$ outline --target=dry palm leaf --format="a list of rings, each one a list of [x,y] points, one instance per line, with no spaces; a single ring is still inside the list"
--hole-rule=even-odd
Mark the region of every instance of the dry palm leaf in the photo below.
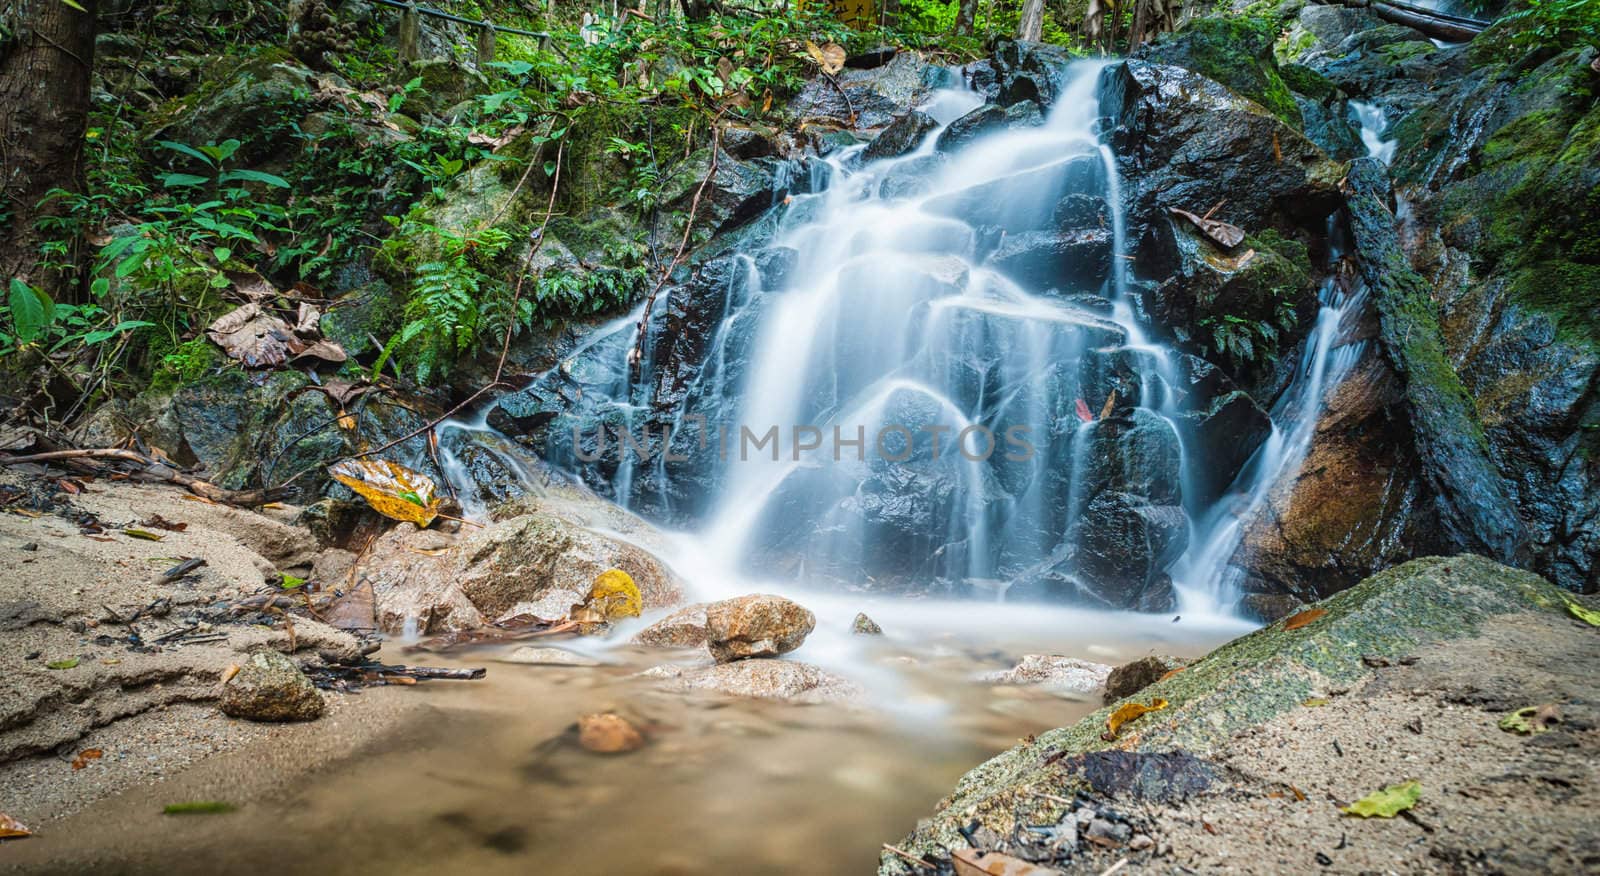
[[[1236,226],[1173,207],[1168,207],[1168,213],[1184,218],[1196,226],[1210,239],[1225,249],[1231,249],[1242,243],[1246,235],[1244,231]]]
[[[441,499],[435,495],[436,486],[428,476],[388,461],[372,459],[347,459],[328,467],[331,476],[363,497],[373,509],[390,518],[426,527],[437,517]]]
[[[17,838],[32,836],[32,832],[25,825],[8,815],[0,812],[0,839]]]

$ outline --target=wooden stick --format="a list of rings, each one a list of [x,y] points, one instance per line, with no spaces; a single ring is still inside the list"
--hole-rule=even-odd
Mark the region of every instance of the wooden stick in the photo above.
[[[1102,872],[1099,876],[1111,876],[1119,871],[1128,864],[1128,858],[1122,858],[1116,863]]]
[[[202,480],[183,474],[173,467],[131,450],[106,448],[102,449],[74,449],[0,458],[0,465],[13,465],[89,459],[106,459],[130,462],[145,466],[145,470],[133,473],[137,476],[181,486],[197,496],[226,504],[244,507],[258,507],[286,497],[290,491],[282,488],[238,491],[224,489]]]
[[[937,869],[935,865],[922,858],[913,855],[885,842],[881,847],[885,850],[900,857],[917,866],[933,869]]]

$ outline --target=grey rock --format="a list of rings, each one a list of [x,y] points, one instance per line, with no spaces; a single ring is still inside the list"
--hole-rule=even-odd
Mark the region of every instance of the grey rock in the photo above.
[[[219,704],[221,711],[229,716],[260,722],[279,722],[313,720],[324,712],[324,699],[307,677],[290,658],[274,650],[262,649],[251,654],[235,676],[223,686]]]

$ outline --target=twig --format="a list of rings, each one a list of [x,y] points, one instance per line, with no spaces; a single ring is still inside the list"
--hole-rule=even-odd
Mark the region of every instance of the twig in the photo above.
[[[278,489],[234,491],[223,489],[205,481],[186,475],[167,465],[131,450],[119,449],[74,449],[0,458],[0,465],[8,466],[30,463],[90,459],[109,459],[131,462],[144,466],[144,470],[132,474],[178,485],[203,498],[232,505],[251,507],[263,505],[284,497],[286,491]]]
[[[718,112],[712,122],[713,136],[710,165],[705,176],[693,197],[680,244],[672,260],[664,267],[658,280],[647,297],[638,325],[634,343],[628,355],[628,363],[631,380],[637,380],[642,359],[642,351],[653,306],[658,294],[682,259],[691,236],[698,207],[705,189],[713,179],[718,168],[718,160],[722,130],[719,123],[725,109]]]
[[[1129,859],[1124,857],[1110,867],[1100,873],[1099,876],[1111,876],[1125,867],[1128,863]]]
[[[1064,805],[1073,805],[1074,801],[1068,798],[1062,797],[1058,795],[1028,789],[1024,789],[1022,793]]]
[[[833,75],[825,71],[821,71],[824,78],[828,80],[839,93],[845,102],[849,116],[848,117],[850,127],[855,128],[857,121],[857,115],[853,107],[853,104],[847,92]]]
[[[909,862],[917,866],[933,869],[937,869],[935,865],[927,860],[910,854],[888,843],[885,843],[881,845],[884,850],[896,855]]]

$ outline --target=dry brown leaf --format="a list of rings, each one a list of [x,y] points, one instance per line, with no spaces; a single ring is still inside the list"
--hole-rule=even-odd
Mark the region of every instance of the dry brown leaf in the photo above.
[[[1319,608],[1314,608],[1303,611],[1292,616],[1285,621],[1283,628],[1286,631],[1296,630],[1304,627],[1327,615],[1327,610]]]
[[[89,761],[99,759],[103,757],[103,750],[96,748],[82,750],[74,759],[71,765],[73,770],[81,770],[88,766]]]
[[[1158,679],[1158,683],[1171,678],[1179,673],[1183,672],[1188,667],[1184,666],[1180,666],[1167,672]]]
[[[348,356],[345,350],[338,343],[325,339],[321,339],[304,347],[293,355],[293,361],[298,362],[307,359],[316,359],[335,364],[341,363],[347,360]]]
[[[375,595],[371,582],[363,579],[359,584],[335,599],[324,615],[326,622],[333,627],[346,630],[376,630]]]
[[[589,751],[606,754],[623,753],[636,750],[645,744],[644,735],[628,720],[614,713],[591,713],[580,717],[578,723],[580,744]]]
[[[257,272],[247,271],[225,271],[224,276],[232,283],[232,291],[249,302],[260,303],[274,299],[278,294],[277,288]]]
[[[291,329],[283,320],[262,311],[258,304],[252,301],[219,318],[208,327],[206,335],[232,358],[249,367],[273,366],[283,363],[287,358],[293,338]]]
[[[374,510],[390,518],[426,527],[437,517],[441,499],[435,495],[436,485],[425,475],[389,461],[373,459],[347,459],[328,467],[331,476],[362,496]]]
[[[956,876],[1059,876],[1061,871],[1040,866],[1021,859],[995,851],[968,848],[952,851],[952,862]]]
[[[1117,708],[1108,718],[1108,732],[1101,737],[1108,741],[1116,738],[1122,726],[1148,713],[1161,710],[1167,708],[1169,702],[1161,698],[1154,698],[1148,705],[1136,702],[1129,702]]]
[[[1236,226],[1216,220],[1203,217],[1175,207],[1168,207],[1169,213],[1184,218],[1196,226],[1209,238],[1226,249],[1230,249],[1242,243],[1246,235],[1244,231]]]
[[[1116,400],[1116,393],[1113,389],[1109,394],[1103,406],[1098,419],[1103,420],[1109,418],[1113,411]]]
[[[32,836],[32,832],[25,825],[8,815],[0,812],[0,839],[17,838]]]
[[[819,47],[814,42],[806,41],[805,46],[807,52],[810,56],[819,66],[826,75],[833,75],[837,73],[843,68],[846,58],[846,51],[840,46],[830,42]]]
[[[525,131],[525,126],[519,124],[507,129],[501,135],[494,137],[476,131],[470,132],[467,139],[472,145],[487,146],[493,151],[509,143]]]
[[[223,672],[220,677],[219,686],[225,686],[241,671],[241,667],[236,664],[230,664]]]

